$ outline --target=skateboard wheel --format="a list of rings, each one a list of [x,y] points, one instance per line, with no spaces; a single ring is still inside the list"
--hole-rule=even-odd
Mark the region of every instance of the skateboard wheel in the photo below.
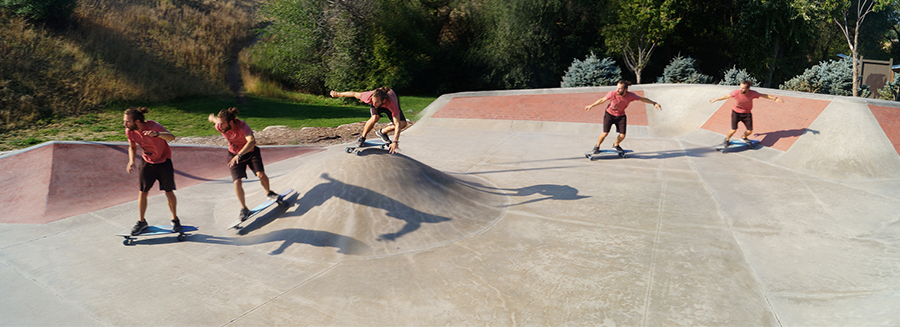
[[[352,148],[348,147],[347,149],[346,147],[346,152],[349,153],[353,152],[352,151]]]
[[[179,234],[177,237],[177,239],[179,242],[184,241],[185,237],[185,235],[183,234]]]
[[[123,245],[127,245],[126,246],[130,244],[128,243],[130,243],[128,239],[126,239],[123,241]]]

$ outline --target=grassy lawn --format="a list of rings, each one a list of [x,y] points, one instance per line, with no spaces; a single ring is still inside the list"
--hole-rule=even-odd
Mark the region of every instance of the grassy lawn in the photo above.
[[[255,97],[248,97],[249,106],[239,105],[233,97],[207,97],[191,98],[160,104],[136,103],[112,105],[99,112],[76,117],[47,119],[37,126],[31,128],[8,131],[0,137],[0,151],[14,150],[54,140],[97,141],[126,141],[122,124],[124,108],[145,106],[150,109],[145,119],[157,121],[177,136],[206,136],[219,134],[207,120],[208,115],[230,107],[238,107],[240,111],[238,118],[244,120],[255,130],[261,130],[268,126],[277,125],[285,125],[292,128],[313,127],[332,127],[366,120],[369,116],[369,107],[355,100],[351,101],[314,96],[305,96],[301,99],[292,101]],[[406,117],[411,120],[437,97],[401,96],[400,101]]]

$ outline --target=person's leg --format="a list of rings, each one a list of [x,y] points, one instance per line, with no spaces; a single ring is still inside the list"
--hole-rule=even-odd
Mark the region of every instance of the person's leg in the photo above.
[[[234,190],[242,209],[248,209],[245,203],[245,194],[242,185],[242,181],[241,179],[238,179],[234,180]]]
[[[621,142],[625,139],[626,135],[626,134],[623,133],[618,135],[615,142],[613,146],[618,149],[618,146],[619,148]]]
[[[172,217],[173,221],[177,219],[177,214],[176,210],[177,206],[177,199],[173,191],[167,191],[165,192],[167,199],[168,204]]]
[[[145,215],[148,204],[147,205],[148,192],[144,191],[140,191],[139,194],[139,200],[138,198],[139,206],[139,221],[144,222],[146,222],[145,217]]]
[[[269,182],[269,180],[267,176],[264,171],[260,171],[255,174],[260,179],[260,183],[265,191],[266,195],[267,194],[271,193]]]
[[[594,146],[599,148],[599,147],[605,139],[607,137],[608,133],[609,132],[605,132],[599,135],[596,145]]]

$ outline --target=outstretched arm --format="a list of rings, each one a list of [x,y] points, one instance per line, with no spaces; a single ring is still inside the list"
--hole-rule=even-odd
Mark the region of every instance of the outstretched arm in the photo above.
[[[358,92],[348,91],[343,92],[339,92],[332,90],[330,92],[330,96],[334,98],[345,97],[354,97],[358,99],[360,99],[362,93]]]
[[[728,99],[730,95],[727,94],[715,99],[712,99],[711,98],[710,103],[713,103],[722,100]]]
[[[643,97],[639,100],[646,103],[651,104],[658,110],[661,110],[661,105],[658,103],[648,98],[643,98]]]
[[[778,103],[782,103],[783,101],[782,99],[777,97],[777,96],[765,94],[760,94],[760,97],[772,100]]]
[[[587,111],[591,110],[594,107],[606,102],[607,100],[606,98],[602,98],[587,106],[583,109]]]

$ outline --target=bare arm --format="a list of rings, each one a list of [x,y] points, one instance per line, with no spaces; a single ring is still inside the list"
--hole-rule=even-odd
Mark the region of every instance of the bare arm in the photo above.
[[[129,141],[128,156],[128,163],[126,167],[126,171],[130,174],[135,167],[134,159],[136,155],[136,143]]]
[[[394,130],[394,137],[393,141],[389,146],[390,151],[389,151],[391,154],[396,153],[399,151],[399,143],[398,143],[401,130],[401,125],[402,127],[399,117],[396,117],[392,116],[392,120],[395,127]]]
[[[639,100],[645,103],[652,104],[656,109],[661,110],[661,105],[658,103],[654,101],[647,98],[643,98],[643,97]]]
[[[588,111],[592,109],[593,107],[597,106],[606,102],[607,100],[606,98],[602,98],[589,105],[584,108],[584,110]]]
[[[174,135],[163,128],[165,130],[161,132],[149,130],[143,132],[144,135],[162,138],[163,139],[167,141],[172,141],[176,138],[175,137]]]
[[[760,97],[772,100],[778,103],[782,103],[783,101],[782,99],[777,97],[777,96],[765,94],[760,94]]]
[[[362,93],[358,92],[348,91],[343,92],[339,92],[332,90],[330,92],[330,96],[334,98],[345,97],[354,97],[358,99],[360,99]]]
[[[731,96],[727,94],[715,99],[711,99],[710,102],[711,103],[713,103],[722,100],[728,99]]]

